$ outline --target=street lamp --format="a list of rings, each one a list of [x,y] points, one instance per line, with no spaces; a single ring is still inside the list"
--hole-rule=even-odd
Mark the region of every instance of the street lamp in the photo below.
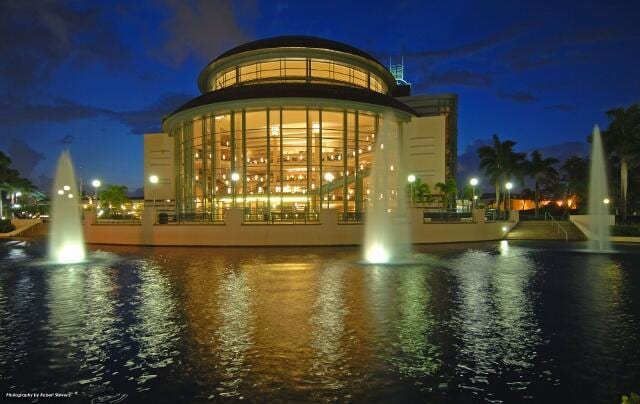
[[[410,182],[410,190],[411,200],[411,204],[412,206],[414,202],[414,198],[413,185],[416,180],[416,179],[415,175],[411,174],[407,177],[409,184]]]
[[[333,174],[329,172],[327,172],[326,174],[325,172],[324,179],[329,183],[331,183],[334,179],[335,178]],[[329,209],[329,190],[327,193],[327,209]],[[326,188],[329,189],[329,187]]]
[[[508,203],[507,210],[508,214],[510,214],[511,207],[510,200],[510,194],[512,187],[513,189],[513,185],[511,182],[507,182],[505,185],[505,189],[506,188],[508,192],[508,196],[507,199]]]
[[[149,180],[152,185],[152,194],[153,204],[154,210],[156,206],[155,191],[156,185],[159,181],[159,177],[156,175],[151,175],[149,178]]]
[[[96,212],[98,208],[98,189],[101,185],[101,181],[97,179],[95,179],[92,181],[92,185],[95,189],[95,197],[94,197],[96,205]]]
[[[472,207],[474,210],[476,206],[475,205],[476,201],[475,188],[478,184],[478,179],[476,178],[471,178],[470,183],[470,184],[472,187]]]
[[[235,172],[231,174],[231,178],[233,182],[233,206],[234,208],[237,207],[236,204],[236,184],[239,179],[240,179],[240,175],[237,173]]]

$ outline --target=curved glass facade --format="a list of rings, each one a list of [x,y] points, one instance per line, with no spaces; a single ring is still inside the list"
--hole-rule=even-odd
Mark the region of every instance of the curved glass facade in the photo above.
[[[322,59],[308,58],[279,58],[254,62],[247,64],[230,67],[214,74],[209,86],[209,91],[213,91],[238,84],[255,84],[267,82],[315,82],[354,86],[369,89],[381,93],[387,93],[388,89],[383,80],[377,75],[362,68],[345,63]]]
[[[224,208],[233,207],[244,208],[244,221],[317,221],[320,207],[338,209],[343,220],[360,220],[367,204],[369,192],[369,175],[375,141],[382,119],[377,113],[361,110],[301,108],[283,106],[256,110],[226,110],[185,122],[171,130],[175,143],[177,174],[177,212],[182,215],[203,215],[209,220],[221,219]]]

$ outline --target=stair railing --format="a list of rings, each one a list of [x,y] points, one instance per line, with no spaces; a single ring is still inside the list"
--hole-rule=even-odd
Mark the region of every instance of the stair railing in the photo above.
[[[564,232],[565,236],[565,241],[568,241],[568,233],[566,229],[562,226],[560,224],[549,212],[545,212],[545,221],[547,221],[547,217],[551,222],[552,227],[557,224],[557,232],[559,235],[561,230]]]

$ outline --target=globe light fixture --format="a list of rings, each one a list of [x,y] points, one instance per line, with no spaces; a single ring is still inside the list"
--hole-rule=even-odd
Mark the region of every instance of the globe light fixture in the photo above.
[[[329,183],[331,183],[334,179],[335,178],[333,174],[329,172],[328,172],[324,174],[324,179]],[[329,209],[329,196],[327,193],[327,209]]]
[[[475,207],[476,202],[475,202],[477,198],[475,194],[475,188],[478,184],[478,179],[474,177],[475,178],[471,178],[470,183],[470,184],[472,187],[472,208],[475,209],[476,205]]]
[[[507,182],[505,185],[505,189],[506,188],[508,192],[507,203],[508,201],[507,212],[507,218],[508,220],[509,216],[511,208],[511,199],[510,194],[512,187],[513,189],[513,185],[511,182]]]
[[[604,204],[607,205],[610,203],[610,199],[609,198],[605,198],[603,201]]]
[[[410,199],[412,207],[414,203],[414,198],[413,185],[416,180],[416,179],[415,175],[411,174],[407,177],[407,179],[410,184]]]
[[[239,173],[235,172],[231,174],[231,179],[233,183],[233,189],[232,187],[233,193],[233,206],[235,209],[236,205],[236,184],[240,177]]]
[[[95,189],[95,193],[94,197],[96,205],[96,210],[98,207],[98,189],[101,185],[101,181],[97,179],[93,179],[91,183],[92,185]]]
[[[149,181],[152,185],[152,193],[153,205],[155,211],[156,204],[155,191],[156,185],[159,181],[159,177],[156,175],[153,175],[149,176]]]

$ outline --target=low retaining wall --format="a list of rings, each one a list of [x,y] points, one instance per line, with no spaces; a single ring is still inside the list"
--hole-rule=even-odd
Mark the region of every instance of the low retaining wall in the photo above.
[[[12,219],[11,221],[13,225],[14,225],[16,229],[10,232],[6,233],[0,233],[0,238],[4,238],[17,237],[23,235],[23,233],[27,232],[42,221],[39,217],[35,219]]]
[[[230,209],[225,212],[225,223],[215,224],[153,224],[153,209],[147,209],[140,225],[94,224],[95,217],[92,211],[85,215],[85,239],[88,243],[101,244],[176,246],[309,246],[332,245],[360,245],[363,239],[365,226],[361,224],[338,224],[338,215],[336,210],[332,209],[321,210],[319,224],[256,224],[242,223],[242,209]],[[474,214],[475,222],[465,223],[423,223],[421,207],[410,211],[410,230],[413,242],[418,244],[494,240],[501,239],[517,223],[514,221],[484,223],[484,210],[476,210]]]

